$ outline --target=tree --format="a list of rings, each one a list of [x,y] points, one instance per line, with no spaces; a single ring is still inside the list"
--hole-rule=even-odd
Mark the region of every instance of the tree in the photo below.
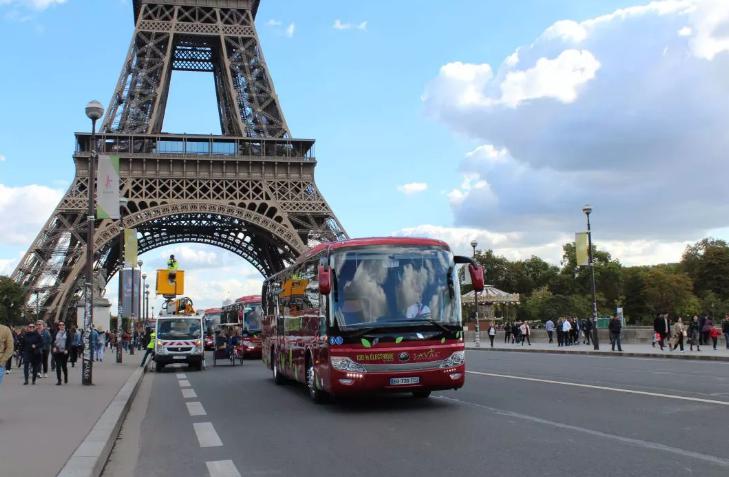
[[[695,294],[701,296],[710,291],[714,293],[722,299],[729,299],[729,246],[725,241],[710,238],[706,238],[686,248],[681,261],[681,268],[693,281]]]
[[[654,313],[669,313],[674,315],[681,314],[693,314],[699,306],[699,302],[693,292],[693,284],[690,277],[685,273],[681,272],[673,273],[669,268],[659,266],[651,268],[645,273],[644,292],[647,308]]]
[[[7,325],[18,325],[23,324],[22,319],[24,304],[24,289],[13,280],[6,276],[0,276],[0,323]]]

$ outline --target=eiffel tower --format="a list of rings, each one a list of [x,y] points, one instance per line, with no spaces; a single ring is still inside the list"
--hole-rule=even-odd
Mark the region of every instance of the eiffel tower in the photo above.
[[[135,31],[96,144],[99,153],[120,156],[121,196],[129,200],[122,208],[122,220],[97,219],[94,240],[96,281],[105,284],[120,266],[119,245],[123,228],[137,228],[140,254],[170,244],[189,242],[214,245],[238,254],[266,276],[282,269],[316,242],[346,239],[346,233],[313,181],[315,168],[314,139],[292,139],[261,50],[254,23],[260,0],[133,0]],[[80,296],[85,258],[85,222],[91,140],[90,133],[76,133],[75,179],[11,276],[28,290],[27,302],[39,307],[44,319],[62,320]],[[213,72],[222,135],[163,134],[162,127],[172,71]]]

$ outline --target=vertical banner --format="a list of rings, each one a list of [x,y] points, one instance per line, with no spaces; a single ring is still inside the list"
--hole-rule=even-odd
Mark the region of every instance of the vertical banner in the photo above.
[[[97,219],[120,219],[120,183],[119,172],[120,164],[118,156],[98,155],[97,182],[97,202],[96,213]]]
[[[122,318],[140,318],[141,279],[141,271],[137,269],[124,268],[119,273],[119,292],[120,314]],[[132,276],[132,271],[134,272]]]
[[[580,232],[575,234],[575,242],[576,258],[577,266],[589,266],[589,256],[588,249],[589,245],[587,232]]]
[[[124,229],[124,258],[125,266],[130,267],[136,267],[138,260],[138,252],[137,233],[136,229]]]

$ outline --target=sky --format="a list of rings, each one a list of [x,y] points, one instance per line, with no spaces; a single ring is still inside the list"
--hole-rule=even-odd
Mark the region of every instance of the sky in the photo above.
[[[469,253],[471,239],[514,260],[536,255],[558,265],[562,246],[586,227],[582,206],[591,203],[594,242],[628,266],[679,261],[686,245],[707,236],[729,238],[729,189],[725,184],[729,162],[729,2],[722,0],[522,0],[515,2],[488,0],[372,0],[367,2],[262,0],[257,19],[258,34],[292,136],[316,139],[317,184],[350,236],[406,235],[442,238],[458,252]],[[82,108],[92,98],[108,104],[134,31],[130,0],[0,0],[0,41],[7,45],[0,71],[0,273],[10,273],[73,179],[73,132],[90,129]],[[243,259],[219,249],[189,243],[152,250],[141,257],[147,270],[162,266],[166,256],[174,252],[188,273],[188,293],[201,308],[259,290],[262,277]],[[163,130],[178,133],[220,133],[211,75],[174,72]],[[112,300],[116,293],[113,279],[107,293]]]

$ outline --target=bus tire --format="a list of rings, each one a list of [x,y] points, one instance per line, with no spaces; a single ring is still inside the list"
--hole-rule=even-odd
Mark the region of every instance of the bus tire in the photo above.
[[[426,399],[431,395],[431,391],[429,390],[421,390],[417,391],[413,391],[413,397],[417,399]]]
[[[280,385],[285,383],[284,377],[280,374],[278,366],[277,358],[277,354],[272,350],[271,354],[272,372],[272,376],[275,384]]]
[[[315,403],[320,404],[326,401],[326,393],[316,387],[314,366],[310,355],[307,355],[306,366],[306,385],[309,396]]]

